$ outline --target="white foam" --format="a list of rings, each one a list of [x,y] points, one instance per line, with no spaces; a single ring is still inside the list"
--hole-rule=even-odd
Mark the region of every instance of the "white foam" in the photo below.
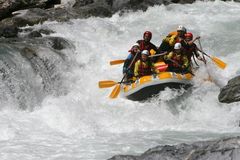
[[[32,152],[25,149],[25,154],[31,155],[33,160],[40,154],[42,159],[106,159],[117,153],[138,153],[156,144],[173,143],[211,138],[226,133],[227,135],[240,132],[238,125],[240,111],[238,103],[228,105],[219,103],[217,97],[221,86],[225,85],[227,80],[235,76],[239,67],[239,48],[238,42],[240,30],[238,26],[240,19],[240,3],[215,1],[217,2],[197,2],[191,5],[181,5],[175,4],[167,6],[157,6],[150,8],[145,12],[126,13],[121,18],[117,14],[110,18],[95,18],[72,20],[66,23],[48,22],[36,27],[48,27],[56,32],[51,36],[60,36],[68,39],[73,42],[76,47],[76,55],[69,58],[76,60],[71,65],[71,69],[65,74],[64,87],[67,87],[68,93],[59,97],[47,97],[42,103],[40,107],[32,113],[24,113],[19,120],[19,113],[10,113],[13,122],[18,134],[14,131],[8,130],[5,135],[10,132],[13,136],[3,138],[13,144],[17,143],[20,147],[25,148],[29,144],[42,152]],[[204,51],[221,59],[228,64],[228,68],[222,71],[208,59],[208,66],[209,72],[215,83],[203,80],[209,78],[203,64],[199,62],[201,67],[194,79],[195,84],[190,92],[176,92],[168,89],[160,93],[159,97],[144,103],[134,102],[121,97],[115,100],[107,99],[113,88],[107,89],[99,89],[97,85],[99,80],[121,80],[122,66],[110,66],[108,61],[127,57],[127,51],[136,40],[141,39],[144,31],[149,30],[153,32],[152,42],[158,46],[165,35],[174,30],[180,24],[185,25],[187,29],[196,35],[200,35]],[[21,154],[20,149],[10,149],[14,152]],[[0,151],[3,151],[9,156],[4,149],[0,147]],[[5,117],[0,116],[0,121]],[[9,119],[6,123],[12,123]],[[13,137],[14,142],[10,142]],[[2,127],[7,128],[8,125]]]

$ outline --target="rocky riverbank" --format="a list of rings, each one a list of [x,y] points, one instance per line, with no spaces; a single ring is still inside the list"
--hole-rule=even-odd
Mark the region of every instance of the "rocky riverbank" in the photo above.
[[[138,156],[128,155],[118,155],[111,158],[108,160],[239,160],[240,154],[240,137],[235,137],[233,138],[222,138],[224,139],[210,141],[196,142],[192,144],[181,144],[173,146],[168,145],[164,146],[158,146],[150,149],[144,153]]]
[[[126,11],[131,10],[135,11],[138,10],[146,10],[149,6],[174,3],[193,3],[195,0],[83,0],[69,1],[69,3],[63,3],[59,0],[23,0],[19,1],[5,0],[0,0],[0,36],[8,38],[13,37],[17,37],[18,32],[21,31],[17,28],[28,25],[32,25],[42,23],[47,20],[54,21],[68,21],[69,19],[82,18],[87,18],[91,16],[106,17],[111,17],[114,13],[119,12],[120,14]]]

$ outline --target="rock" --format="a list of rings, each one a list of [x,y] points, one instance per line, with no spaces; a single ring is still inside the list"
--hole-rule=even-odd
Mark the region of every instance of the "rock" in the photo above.
[[[41,29],[37,31],[42,34],[49,35],[52,33],[56,33],[55,32],[49,29]]]
[[[55,6],[53,5],[60,4],[61,4],[61,0],[49,0],[44,4],[46,4],[45,8],[52,8]]]
[[[88,5],[94,3],[94,0],[77,0],[73,7],[78,7],[76,6],[80,7]]]
[[[65,49],[69,44],[65,39],[58,37],[49,37],[48,39],[50,40],[49,43],[53,49],[60,50]]]
[[[10,38],[17,37],[18,33],[18,28],[14,26],[9,26],[5,25],[7,26],[2,25],[0,28],[0,36],[7,38]]]
[[[223,103],[230,103],[240,101],[240,76],[238,76],[234,78],[230,80],[229,80],[227,85],[221,89],[220,93],[218,97],[219,101]]]
[[[42,37],[41,33],[37,31],[35,31],[31,32],[29,35],[28,33],[28,38],[41,37]]]
[[[113,14],[112,10],[111,3],[109,3],[109,0],[95,0],[97,1],[89,0],[84,0],[86,1],[80,0],[75,3],[73,7],[79,15],[80,15],[85,18],[88,17],[92,16],[103,17],[109,17]]]
[[[239,160],[240,158],[240,137],[236,137],[234,138],[226,138],[218,140],[202,142],[196,142],[192,144],[181,144],[174,146],[168,146],[170,145],[162,146],[158,146],[154,148],[150,149],[141,155],[140,156],[122,155],[118,155],[111,158],[108,160]]]
[[[30,59],[37,56],[36,52],[32,49],[28,47],[24,47],[21,51],[20,54],[25,57],[29,59]]]
[[[15,11],[24,9],[29,8],[46,8],[53,7],[54,4],[59,4],[60,2],[60,0],[0,0],[0,20],[7,17],[11,15],[11,13]]]

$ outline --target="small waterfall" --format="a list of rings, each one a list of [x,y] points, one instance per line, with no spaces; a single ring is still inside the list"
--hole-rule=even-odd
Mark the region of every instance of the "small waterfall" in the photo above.
[[[67,54],[71,54],[71,44],[62,38],[52,37],[51,38],[35,39],[35,41],[28,39],[18,39],[10,41],[12,42],[1,40],[4,41],[0,43],[0,72],[1,80],[0,99],[3,105],[2,106],[10,105],[11,104],[17,106],[17,108],[26,109],[32,109],[40,104],[44,97],[48,95],[54,95],[56,96],[64,94],[64,90],[61,77],[63,76],[62,73],[68,69],[69,65],[69,59]]]

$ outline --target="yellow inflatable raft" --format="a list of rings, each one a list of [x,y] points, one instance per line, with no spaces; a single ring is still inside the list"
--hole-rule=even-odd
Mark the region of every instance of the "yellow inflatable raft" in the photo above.
[[[191,80],[193,76],[189,73],[185,74],[176,73],[172,72],[160,72],[159,74],[155,75],[144,76],[142,77],[138,80],[130,84],[124,84],[122,87],[124,96],[129,99],[131,100],[138,101],[144,100],[151,97],[156,94],[165,89],[166,87],[178,89],[183,88],[187,88],[191,86],[192,85],[192,81]]]

